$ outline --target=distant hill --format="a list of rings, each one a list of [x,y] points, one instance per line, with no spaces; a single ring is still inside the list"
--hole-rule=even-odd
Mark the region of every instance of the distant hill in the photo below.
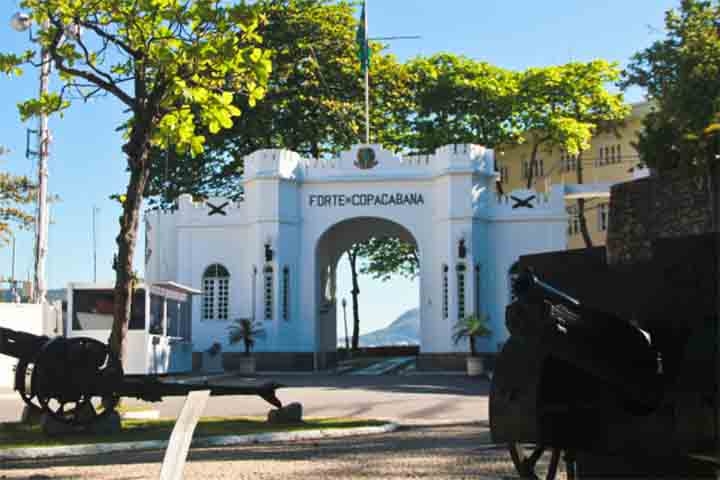
[[[419,310],[415,308],[406,312],[401,315],[387,327],[360,336],[360,347],[386,346],[396,346],[419,345]],[[344,345],[344,338],[338,343]]]

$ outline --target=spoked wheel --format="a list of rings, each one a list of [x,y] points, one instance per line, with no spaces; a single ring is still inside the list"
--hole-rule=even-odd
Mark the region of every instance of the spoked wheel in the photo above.
[[[72,338],[66,340],[65,344],[49,345],[39,356],[32,373],[32,393],[36,398],[42,410],[61,423],[76,426],[87,426],[105,417],[115,410],[119,399],[107,386],[117,386],[123,379],[122,366],[106,345],[96,340],[87,338]]]
[[[32,392],[31,381],[34,365],[26,360],[20,360],[16,366],[15,379],[15,389],[19,394],[29,409],[31,414],[38,414],[42,411],[42,407],[36,397]]]
[[[566,476],[567,480],[576,480],[574,456],[567,451],[563,456],[563,451],[558,448],[548,447],[541,445],[514,443],[510,443],[508,447],[511,458],[516,469],[520,477],[524,479],[541,480],[555,480],[558,472],[560,460],[564,460],[566,468]],[[544,457],[548,457],[548,461],[546,465],[541,461]]]

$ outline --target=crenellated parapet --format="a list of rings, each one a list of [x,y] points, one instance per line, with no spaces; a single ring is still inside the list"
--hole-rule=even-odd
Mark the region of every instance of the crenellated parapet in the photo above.
[[[303,160],[297,152],[281,149],[263,149],[255,152],[245,157],[245,179],[262,178],[280,178],[289,180],[296,179],[299,174],[300,167],[303,163]]]

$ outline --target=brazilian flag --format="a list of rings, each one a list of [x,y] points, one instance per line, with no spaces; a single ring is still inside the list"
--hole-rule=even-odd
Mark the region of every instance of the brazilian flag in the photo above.
[[[356,40],[358,47],[358,57],[361,63],[361,67],[364,74],[368,71],[370,63],[370,51],[368,39],[366,10],[365,1],[363,1],[360,23],[357,30],[356,36]]]

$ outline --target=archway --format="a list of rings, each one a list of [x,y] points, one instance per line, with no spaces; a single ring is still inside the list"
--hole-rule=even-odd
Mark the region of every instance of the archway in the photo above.
[[[354,244],[374,238],[392,237],[413,245],[416,249],[420,259],[420,246],[415,236],[404,226],[394,221],[378,217],[356,217],[343,220],[327,228],[317,241],[315,252],[316,277],[315,302],[315,320],[316,344],[318,348],[317,368],[326,368],[335,364],[337,360],[337,341],[338,337],[337,324],[337,272],[340,259]],[[417,297],[419,302],[420,292],[418,287]]]

